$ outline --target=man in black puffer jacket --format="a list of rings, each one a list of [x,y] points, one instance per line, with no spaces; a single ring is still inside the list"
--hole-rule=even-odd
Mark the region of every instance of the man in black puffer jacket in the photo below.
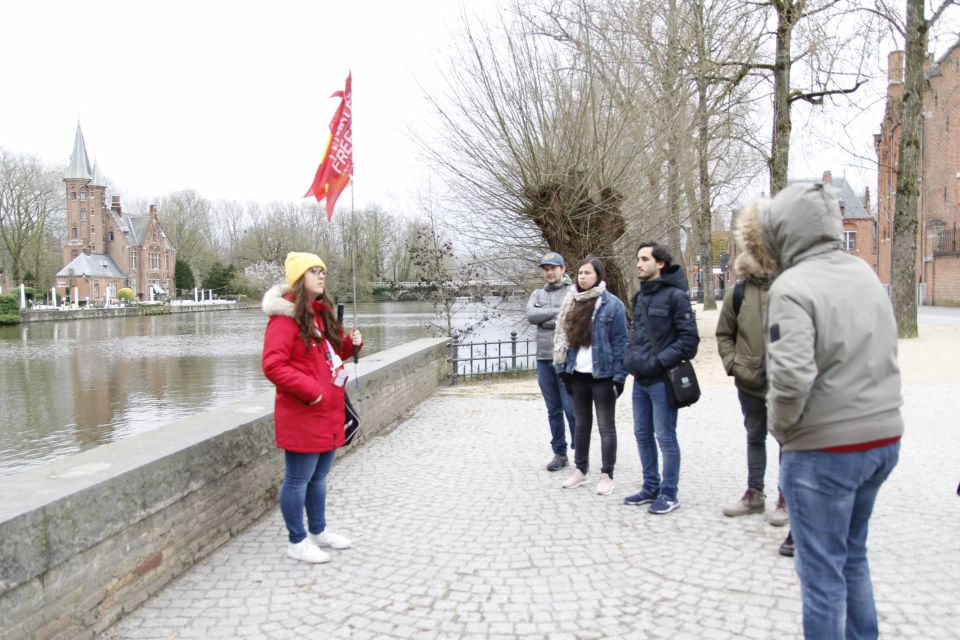
[[[666,514],[679,507],[678,488],[680,452],[676,434],[677,410],[669,405],[664,378],[665,371],[683,360],[693,359],[697,352],[699,338],[695,317],[690,303],[686,279],[680,265],[673,265],[668,248],[656,242],[642,242],[638,251],[637,275],[641,282],[641,290],[633,297],[633,327],[631,340],[624,358],[624,366],[635,378],[633,389],[634,430],[643,472],[643,486],[638,493],[625,498],[625,503],[632,505],[650,504],[649,513]],[[657,443],[663,458],[663,477],[659,473]]]

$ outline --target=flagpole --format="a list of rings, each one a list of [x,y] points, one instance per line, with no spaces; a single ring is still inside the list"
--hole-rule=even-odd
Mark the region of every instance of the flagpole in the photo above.
[[[350,182],[351,198],[351,216],[352,220],[354,245],[352,255],[353,295],[353,328],[357,328],[357,281],[356,256],[358,249],[358,232],[355,208],[354,205],[354,195],[353,178]]]
[[[357,329],[357,280],[356,257],[358,249],[358,231],[356,219],[356,213],[354,205],[354,191],[353,180],[351,176],[350,184],[351,196],[351,216],[353,229],[354,249],[352,253],[353,298],[353,329]],[[354,347],[354,353],[353,357],[355,366],[354,370],[355,380],[355,387],[359,390],[359,359],[356,347]]]

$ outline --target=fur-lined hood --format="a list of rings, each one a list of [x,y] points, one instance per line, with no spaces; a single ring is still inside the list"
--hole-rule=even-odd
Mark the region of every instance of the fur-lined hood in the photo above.
[[[763,241],[763,235],[759,220],[760,212],[769,206],[771,200],[763,198],[748,204],[737,216],[734,222],[734,239],[737,252],[733,267],[734,273],[738,280],[743,280],[751,276],[761,279],[772,279],[778,268],[777,262],[765,248]]]
[[[292,318],[294,315],[294,303],[290,300],[284,297],[291,289],[287,284],[277,284],[269,289],[265,294],[262,301],[262,309],[265,314],[269,316],[287,316]]]
[[[740,252],[734,263],[734,270],[739,279],[751,275],[758,277],[770,277],[806,258],[842,248],[842,222],[835,189],[825,184],[793,184],[780,191],[774,199],[754,202],[741,212],[735,224],[734,237]]]

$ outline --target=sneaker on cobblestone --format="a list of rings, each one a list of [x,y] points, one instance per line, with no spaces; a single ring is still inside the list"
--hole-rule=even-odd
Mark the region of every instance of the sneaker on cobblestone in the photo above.
[[[795,553],[795,545],[792,536],[792,532],[789,532],[785,540],[780,546],[778,551],[780,555],[789,557],[793,557]]]
[[[659,494],[659,491],[652,491],[644,487],[637,493],[624,498],[624,503],[628,505],[642,505],[651,503],[655,501]]]
[[[324,563],[329,562],[330,556],[325,552],[317,547],[309,538],[307,538],[297,543],[288,543],[287,554],[292,559],[303,562],[312,563]]]
[[[310,534],[309,537],[317,547],[330,547],[338,550],[350,548],[352,544],[351,540],[341,535],[326,530],[318,534]]]
[[[658,515],[665,514],[677,509],[680,505],[679,500],[675,497],[669,497],[661,493],[648,509],[649,513]]]
[[[785,526],[789,521],[789,517],[782,492],[779,496],[775,509],[768,515],[767,520],[770,525],[778,527]]]
[[[730,517],[735,517],[755,513],[762,513],[765,509],[765,497],[763,493],[754,489],[750,488],[743,495],[739,500],[723,508],[724,515]]]
[[[568,460],[567,456],[560,454],[555,454],[551,462],[547,464],[546,469],[551,472],[553,472],[565,467],[568,465]]]
[[[571,475],[563,483],[561,487],[571,489],[580,487],[588,483],[588,477],[578,469],[574,469]]]
[[[607,495],[611,493],[615,486],[614,482],[610,476],[606,473],[602,473],[596,487],[596,493],[600,495]]]

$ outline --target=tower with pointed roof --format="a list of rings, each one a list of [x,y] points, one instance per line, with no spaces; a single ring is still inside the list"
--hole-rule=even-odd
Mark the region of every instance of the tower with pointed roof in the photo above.
[[[67,202],[67,236],[64,248],[64,267],[57,275],[57,286],[64,289],[64,294],[71,295],[76,288],[79,299],[99,303],[115,299],[119,288],[130,287],[140,299],[146,300],[172,291],[176,251],[162,230],[155,206],[151,205],[149,213],[144,215],[129,215],[122,211],[119,196],[113,195],[109,208],[106,203],[106,186],[98,163],[91,168],[81,127],[78,123],[69,165],[64,176]]]
[[[105,202],[106,188],[98,167],[91,169],[81,128],[78,121],[73,150],[65,177],[67,201],[67,240],[64,250],[65,264],[82,253],[104,253],[105,237],[107,226],[107,210]]]

